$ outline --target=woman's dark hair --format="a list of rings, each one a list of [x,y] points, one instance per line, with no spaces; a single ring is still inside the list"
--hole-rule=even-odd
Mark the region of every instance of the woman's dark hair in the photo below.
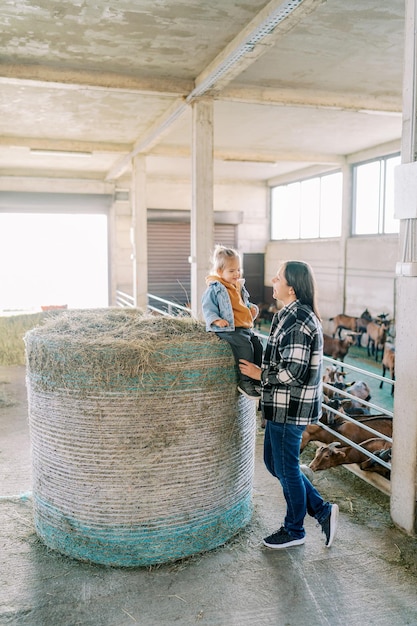
[[[302,304],[306,304],[312,309],[319,320],[321,320],[316,299],[316,286],[311,267],[307,263],[299,261],[287,261],[284,266],[284,275],[288,285],[293,288],[297,298]]]

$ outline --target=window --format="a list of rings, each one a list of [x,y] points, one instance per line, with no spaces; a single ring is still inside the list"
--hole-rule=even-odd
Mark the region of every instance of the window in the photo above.
[[[356,165],[353,169],[354,192],[353,197],[353,225],[352,230],[354,235],[399,233],[399,220],[394,219],[394,168],[400,164],[400,155],[395,155]]]
[[[271,195],[271,240],[286,239],[299,239],[333,237],[341,236],[342,196],[342,172],[336,172],[272,188]]]

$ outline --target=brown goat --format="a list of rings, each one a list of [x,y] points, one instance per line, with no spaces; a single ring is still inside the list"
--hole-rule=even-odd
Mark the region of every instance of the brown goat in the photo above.
[[[310,462],[309,466],[312,471],[318,471],[341,465],[366,462],[369,458],[365,453],[350,446],[341,446],[340,443],[335,442],[327,446],[322,446],[317,449],[314,459]],[[368,451],[374,453],[391,448],[391,444],[381,438],[370,438],[359,444]]]
[[[302,435],[300,450],[301,452],[310,441],[319,441],[328,444],[335,441],[341,441],[338,437],[338,433],[356,443],[366,440],[370,434],[366,429],[361,428],[361,423],[388,437],[392,437],[392,418],[385,415],[376,415],[374,416],[362,417],[357,419],[353,422],[348,421],[339,416],[334,416],[330,426],[334,432],[330,432],[322,427],[321,423],[307,425]]]
[[[387,370],[390,372],[391,380],[395,381],[395,347],[391,344],[385,343],[383,355],[382,360],[382,376],[386,377],[384,376]],[[391,385],[391,395],[395,394],[394,393],[394,384]],[[381,381],[379,386],[381,389],[383,385],[383,381]]]
[[[330,335],[324,334],[323,337],[323,351],[324,355],[332,357],[334,359],[338,359],[343,362],[344,359],[350,347],[350,346],[354,344],[355,340],[352,334],[347,335],[345,339],[340,339],[331,337]]]
[[[371,356],[371,352],[370,347],[372,350],[372,354],[375,354],[375,360],[378,361],[378,353],[380,350],[382,355],[387,336],[387,330],[388,322],[382,321],[381,323],[373,322],[369,322],[367,325],[366,330],[368,337],[367,352],[368,356]]]
[[[336,365],[330,365],[325,368],[323,376],[323,382],[326,396],[330,399],[334,396],[335,389],[331,389],[327,387],[327,383],[328,384],[337,389],[345,389],[346,385],[345,381],[346,373],[341,371]]]
[[[379,463],[375,460],[371,458],[367,458],[366,460],[360,463],[360,469],[364,471],[372,471],[381,475],[387,478],[390,478],[391,471],[387,468]],[[386,462],[391,462],[392,454],[392,450],[391,446],[386,448],[383,448],[374,452],[374,454],[382,460]]]
[[[338,314],[333,318],[329,318],[330,321],[333,321],[334,327],[333,337],[337,335],[340,340],[341,338],[341,330],[344,329],[352,332],[359,333],[358,338],[358,345],[360,345],[360,338],[363,333],[366,332],[366,324],[372,320],[372,317],[367,308],[360,317],[349,316],[344,314]]]

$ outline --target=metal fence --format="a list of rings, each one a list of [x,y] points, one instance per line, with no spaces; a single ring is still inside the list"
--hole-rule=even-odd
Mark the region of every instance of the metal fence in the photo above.
[[[148,300],[147,309],[162,315],[177,316],[192,316],[191,310],[187,307],[177,304],[155,295],[148,293],[147,296]],[[120,307],[125,307],[132,308],[135,306],[133,297],[120,290],[116,290],[116,305]]]
[[[390,494],[390,480],[374,472],[366,472],[361,470],[357,464],[350,464],[343,466],[366,482],[372,485],[388,495]],[[364,369],[345,363],[335,360],[330,357],[324,356],[323,359],[325,364],[336,365],[347,372],[353,372],[359,375],[360,379],[366,382],[367,378],[393,385],[394,381]],[[327,431],[335,435],[346,444],[362,452],[376,463],[391,471],[391,463],[384,460],[375,455],[364,448],[359,444],[350,440],[337,432],[326,424],[320,423],[320,426]],[[347,391],[338,389],[326,383],[324,386],[331,388],[339,395],[348,399],[354,400],[370,410],[376,411],[377,414],[382,414],[392,418],[394,417],[393,412],[382,406],[365,400],[361,400]],[[324,401],[323,406],[326,410],[335,414],[350,422],[357,423],[357,419],[339,411],[328,404]],[[361,427],[368,431],[371,437],[378,437],[392,444],[393,439],[362,423]],[[267,336],[261,332],[255,331],[265,347]]]

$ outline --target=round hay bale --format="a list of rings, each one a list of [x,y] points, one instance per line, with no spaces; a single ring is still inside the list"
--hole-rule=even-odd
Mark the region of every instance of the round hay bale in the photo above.
[[[67,311],[26,334],[27,381],[33,470],[33,499],[36,531],[46,545],[74,558],[106,565],[141,566],[170,561],[215,548],[228,540],[249,522],[252,511],[252,487],[254,463],[255,403],[237,393],[235,365],[229,345],[206,331],[203,325],[190,319],[154,317],[131,309],[106,309],[90,311]]]

